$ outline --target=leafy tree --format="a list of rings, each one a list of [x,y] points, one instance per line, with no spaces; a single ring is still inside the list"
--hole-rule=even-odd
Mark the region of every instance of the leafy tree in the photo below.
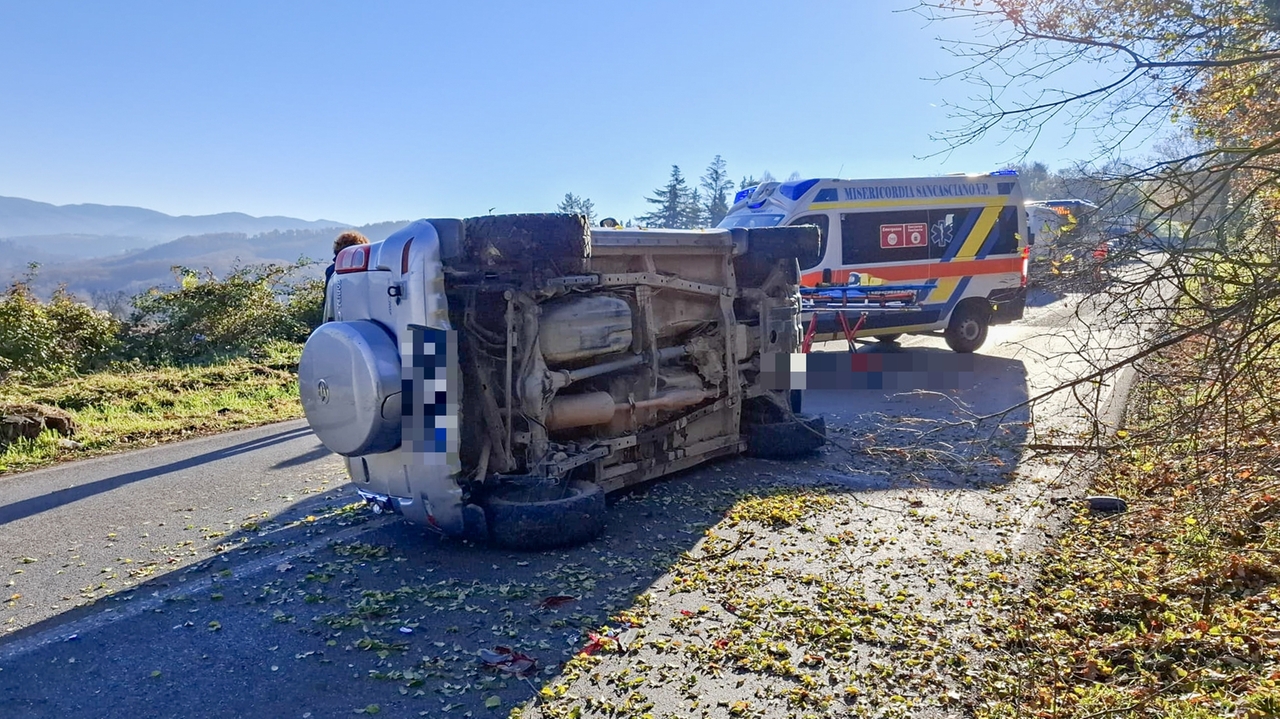
[[[596,214],[593,203],[590,199],[576,196],[572,193],[566,193],[563,201],[558,204],[557,211],[562,213],[579,214],[587,216],[589,224],[593,224],[596,218]]]
[[[673,165],[668,182],[665,186],[656,189],[653,196],[644,199],[654,207],[651,212],[637,218],[638,222],[645,226],[656,228],[679,228],[688,227],[692,197],[691,191],[678,166]]]
[[[1065,179],[1061,173],[1052,171],[1044,162],[1035,161],[1026,163],[1017,163],[1009,167],[1018,172],[1026,198],[1030,200],[1041,200],[1064,199],[1068,198]]]
[[[1049,122],[1065,123],[1099,142],[1096,157],[1067,174],[1114,212],[1135,214],[1155,237],[1151,252],[1117,248],[1107,254],[1091,293],[1078,304],[1097,308],[1097,320],[1078,330],[1069,362],[1091,365],[1026,404],[1067,389],[1098,421],[1094,435],[1071,448],[1096,450],[1095,457],[1182,455],[1177,467],[1149,473],[1154,496],[1139,494],[1151,521],[1166,507],[1198,506],[1192,550],[1160,562],[1196,577],[1230,576],[1238,560],[1274,538],[1274,514],[1260,515],[1251,497],[1269,491],[1272,475],[1260,476],[1253,468],[1274,467],[1273,455],[1254,460],[1249,444],[1274,440],[1280,392],[1276,371],[1280,327],[1280,0],[928,0],[918,8],[935,19],[962,19],[953,48],[967,60],[962,76],[979,89],[971,105],[952,108],[961,123],[938,136],[948,151],[992,133],[1031,139]],[[1276,716],[1275,690],[1265,678],[1266,657],[1253,654],[1240,661],[1183,646],[1171,674],[1154,651],[1090,654],[1111,670],[1086,677],[1090,695],[1118,697],[1110,712],[1058,703],[1059,697],[1083,690],[1062,683],[1061,657],[1042,650],[1049,642],[1028,641],[1009,655],[1019,686],[983,705],[992,716],[1089,716],[1141,713],[1146,699],[1129,705],[1128,692],[1172,696],[1162,715]],[[1094,403],[1105,398],[1091,388],[1110,384],[1123,367],[1146,379],[1141,400],[1156,403],[1160,413],[1143,430],[1116,441]],[[1181,591],[1194,609],[1181,626],[1169,623],[1158,636],[1187,636],[1226,615],[1220,602],[1274,592],[1275,573],[1242,589],[1220,583]],[[1126,145],[1164,133],[1175,135],[1150,158],[1118,161]],[[1147,605],[1125,599],[1106,605],[1106,617],[1144,615]],[[1111,645],[1104,637],[1071,628],[1064,633],[1089,637],[1090,651]],[[1163,582],[1161,599],[1180,595],[1170,582]],[[1231,478],[1251,478],[1238,492],[1228,483]],[[1202,623],[1189,633],[1181,630],[1200,616]],[[1075,71],[1082,64],[1097,69],[1086,76]],[[1023,639],[1046,635],[1019,630]],[[1126,477],[1112,486],[1133,488]],[[1213,705],[1195,704],[1212,695]]]
[[[730,195],[734,190],[732,181],[728,176],[726,163],[720,155],[716,155],[700,180],[700,188],[705,191],[705,202],[703,206],[706,225],[714,227],[719,223],[727,213],[730,205]]]

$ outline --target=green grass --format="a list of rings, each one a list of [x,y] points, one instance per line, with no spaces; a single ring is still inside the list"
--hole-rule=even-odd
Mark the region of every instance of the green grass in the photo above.
[[[51,431],[33,441],[21,441],[0,450],[0,473],[23,471],[66,460],[120,451],[301,417],[294,363],[298,349],[278,349],[261,362],[244,359],[233,359],[200,366],[165,368],[127,367],[49,382],[39,382],[10,379],[0,385],[0,403],[34,402],[59,407],[73,414],[79,428],[74,439],[84,445],[81,449],[62,448]]]

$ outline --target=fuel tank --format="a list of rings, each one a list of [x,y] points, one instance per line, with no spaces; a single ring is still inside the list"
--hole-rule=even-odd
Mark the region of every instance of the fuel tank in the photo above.
[[[632,344],[632,312],[627,301],[619,297],[600,294],[554,300],[543,304],[539,326],[539,342],[546,364],[551,367],[580,363],[595,357],[626,351]]]

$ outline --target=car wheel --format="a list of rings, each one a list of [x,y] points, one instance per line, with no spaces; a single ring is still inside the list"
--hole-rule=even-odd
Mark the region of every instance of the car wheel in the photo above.
[[[983,345],[988,334],[989,312],[975,303],[971,303],[966,305],[962,305],[953,312],[950,322],[944,333],[944,337],[947,344],[953,351],[961,353],[972,353]]]
[[[802,412],[803,402],[803,390],[790,390],[788,399],[790,408],[793,414],[799,414]]]
[[[491,541],[500,547],[532,550],[571,546],[584,543],[598,536],[604,528],[606,510],[605,495],[601,486],[593,482],[573,480],[566,483],[538,482],[529,483],[511,483],[498,487],[479,501],[483,507]]]
[[[778,422],[756,423],[744,424],[743,431],[747,444],[747,454],[756,457],[772,459],[789,459],[801,457],[815,452],[825,444],[825,421],[822,416],[812,417],[798,414],[795,419]]]
[[[560,272],[580,272],[585,270],[590,253],[590,233],[585,216],[566,214],[514,214],[475,217],[464,220],[465,231],[462,246],[465,264],[488,268],[509,267]]]

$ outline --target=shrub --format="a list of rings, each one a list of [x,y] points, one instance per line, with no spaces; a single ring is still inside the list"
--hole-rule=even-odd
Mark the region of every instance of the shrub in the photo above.
[[[256,351],[275,341],[302,342],[319,321],[323,299],[323,281],[296,280],[294,275],[308,263],[301,262],[290,265],[255,265],[236,269],[220,280],[209,271],[201,273],[182,267],[174,268],[179,286],[168,290],[156,288],[133,298],[134,313],[130,319],[129,354],[150,363],[185,362]]]
[[[296,283],[289,288],[287,295],[286,313],[297,329],[293,340],[304,341],[312,330],[321,324],[324,307],[326,286],[323,278],[312,278]]]
[[[26,278],[13,282],[0,297],[0,372],[18,371],[41,376],[61,376],[72,372],[93,369],[105,363],[120,343],[121,324],[107,313],[95,310],[80,302],[63,288],[59,288],[48,303],[41,302],[31,291],[29,285],[33,275],[29,274]]]
[[[59,348],[66,358],[66,364],[78,370],[85,370],[97,367],[104,363],[120,345],[120,335],[124,326],[114,316],[107,312],[95,309],[82,302],[63,288],[59,288],[45,307],[46,314],[54,324]]]

